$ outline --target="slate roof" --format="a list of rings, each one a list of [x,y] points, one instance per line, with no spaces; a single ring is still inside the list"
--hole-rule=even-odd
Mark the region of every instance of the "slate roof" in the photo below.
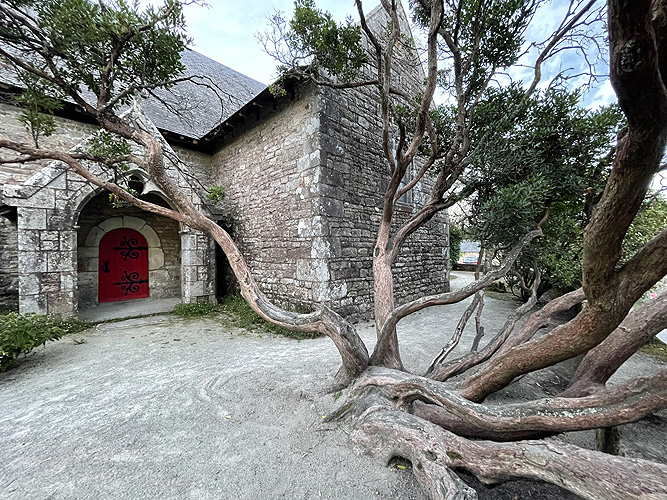
[[[169,90],[162,90],[157,94],[166,101],[167,107],[154,98],[148,98],[143,104],[143,109],[158,128],[194,139],[200,139],[219,124],[238,111],[245,104],[268,86],[255,80],[192,50],[185,50],[182,55],[182,61],[186,68],[183,76],[197,76],[196,80],[179,83]]]
[[[192,50],[186,49],[182,54],[182,61],[186,69],[180,77],[197,77],[190,81],[181,82],[168,90],[162,89],[154,93],[165,102],[149,96],[143,103],[144,111],[158,128],[193,139],[199,139],[240,109],[245,104],[268,86]],[[0,64],[0,82],[13,87],[21,86],[11,68],[5,64]],[[88,102],[95,102],[94,94],[88,92],[82,95]]]
[[[191,139],[200,139],[225,120],[237,112],[248,102],[268,86],[192,50],[185,50],[182,55],[182,61],[186,68],[182,76],[197,76],[196,81],[186,81],[177,84],[169,90],[161,90],[156,93],[166,104],[153,97],[148,97],[142,104],[144,111],[159,129]],[[0,165],[0,186],[4,184],[20,184],[42,168],[46,162],[36,162],[28,164],[14,165],[8,164]],[[0,63],[0,81],[5,87],[16,88],[21,86],[9,65]],[[83,97],[94,103],[92,92]],[[3,130],[0,124],[0,135]]]

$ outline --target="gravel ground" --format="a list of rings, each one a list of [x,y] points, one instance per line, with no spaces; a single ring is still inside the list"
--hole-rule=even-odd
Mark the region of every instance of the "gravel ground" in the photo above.
[[[425,499],[409,471],[394,469],[352,452],[343,427],[321,422],[337,406],[336,395],[327,392],[340,362],[334,346],[327,338],[300,341],[223,327],[211,319],[185,320],[168,315],[106,324],[47,345],[26,358],[18,368],[0,375],[0,499],[279,499]],[[398,326],[406,366],[418,373],[425,368],[466,305],[445,308],[436,308],[405,320]],[[667,461],[664,414],[622,428],[625,454]],[[514,482],[491,489],[477,485],[483,499],[575,499],[572,495],[551,486],[528,482]],[[560,376],[545,371],[511,386],[499,399],[522,398],[557,390]],[[516,302],[487,299],[486,329],[493,333]],[[639,354],[619,378],[664,368],[664,364]],[[589,447],[594,445],[592,432],[570,434],[564,439]],[[374,334],[372,323],[359,325],[362,337],[371,345]],[[463,273],[452,285],[461,286],[470,278]]]

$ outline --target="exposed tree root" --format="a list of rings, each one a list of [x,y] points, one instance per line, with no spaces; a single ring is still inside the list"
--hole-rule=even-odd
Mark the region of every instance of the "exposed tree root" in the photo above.
[[[477,498],[476,494],[453,473],[451,469],[465,469],[487,484],[521,478],[550,482],[588,499],[623,500],[658,500],[667,496],[667,466],[643,460],[617,457],[550,440],[501,443],[490,441],[471,441],[420,417],[399,409],[408,402],[406,389],[411,386],[410,375],[390,370],[370,369],[362,380],[351,390],[350,399],[337,416],[350,416],[354,427],[350,440],[355,448],[376,457],[387,464],[392,458],[401,457],[410,461],[417,479],[430,498],[438,500],[465,499]],[[554,401],[553,408],[565,410],[565,405],[570,404],[570,412],[576,420],[578,413],[574,408],[589,408],[592,400],[588,398],[571,399],[555,398],[542,400],[544,406]],[[478,413],[478,417],[494,426],[492,417],[485,410]],[[635,389],[638,395],[642,390],[642,383],[651,384],[645,379],[637,379]],[[529,405],[513,405],[517,420],[520,407],[527,410]],[[664,386],[664,373],[659,381]],[[435,383],[421,378],[420,382]],[[539,424],[526,427],[542,428]],[[399,393],[404,394],[399,399],[394,398]],[[598,398],[610,399],[609,394]],[[652,379],[652,383],[659,385],[657,379]],[[445,391],[454,401],[456,397]],[[542,405],[545,415],[548,410]],[[563,423],[567,420],[563,413]]]
[[[667,326],[667,293],[663,293],[659,297],[632,311],[618,327],[600,345],[588,352],[580,364],[567,390],[563,392],[562,397],[577,397],[589,394],[603,386],[622,364],[642,346]]]
[[[667,370],[649,377],[635,378],[623,384],[605,388],[589,396],[577,398],[546,398],[529,402],[498,405],[478,404],[464,398],[450,387],[423,377],[416,377],[388,370],[372,369],[367,372],[367,376],[358,386],[363,387],[375,386],[383,387],[386,395],[398,409],[405,409],[461,435],[503,441],[513,440],[564,432],[614,426],[636,421],[645,416],[667,407]],[[426,404],[412,404],[420,401]]]
[[[392,457],[399,456],[411,460],[416,477],[429,496],[435,500],[443,500],[477,498],[467,486],[452,478],[451,468],[462,468],[477,476],[482,482],[489,484],[520,478],[550,482],[591,500],[658,500],[667,496],[667,466],[643,460],[622,458],[551,441],[528,441],[513,443],[498,443],[490,441],[472,441],[456,435],[420,418],[403,412],[384,409],[377,409],[365,415],[351,435],[351,441],[357,449],[367,452],[387,463]]]

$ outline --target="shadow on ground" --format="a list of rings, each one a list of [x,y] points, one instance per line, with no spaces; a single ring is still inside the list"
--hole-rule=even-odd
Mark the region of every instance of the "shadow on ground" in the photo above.
[[[216,499],[425,499],[409,471],[389,468],[351,452],[344,429],[321,420],[337,407],[338,394],[327,393],[340,361],[329,339],[297,341],[265,334],[225,328],[212,319],[184,320],[167,315],[105,324],[38,349],[13,370],[0,375],[0,499],[124,499],[175,498]],[[423,371],[453,328],[466,304],[434,309],[407,319],[398,326],[406,365],[416,372]],[[625,454],[666,461],[664,415],[622,427]],[[551,486],[530,482],[516,482],[489,489],[477,483],[481,499],[575,499],[573,495]],[[496,399],[521,399],[558,389],[562,376],[546,371],[511,386]],[[493,332],[517,303],[488,299],[486,331]],[[619,378],[664,368],[664,364],[639,354]],[[592,431],[567,435],[565,439],[590,448],[595,445]],[[372,322],[360,325],[361,336],[371,345],[374,337]],[[458,287],[466,283],[466,275],[452,282]]]

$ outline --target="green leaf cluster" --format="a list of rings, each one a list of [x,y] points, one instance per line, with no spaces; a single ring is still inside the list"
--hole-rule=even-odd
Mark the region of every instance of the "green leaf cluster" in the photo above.
[[[113,208],[116,209],[125,208],[130,206],[130,203],[120,198],[114,193],[109,193],[109,200]],[[135,198],[140,196],[140,193],[135,190],[131,188],[124,188],[124,190]]]
[[[450,34],[452,43],[458,47],[463,79],[469,90],[466,97],[473,98],[475,92],[482,89],[490,70],[510,67],[517,62],[524,40],[524,34],[540,2],[536,0],[457,0],[446,2],[442,25],[442,29]],[[430,10],[416,1],[412,16],[417,23],[426,29],[429,24]],[[440,71],[439,84],[446,90],[453,90],[453,72],[449,70]]]
[[[114,100],[112,108],[130,102],[133,92],[125,90],[165,86],[185,69],[179,57],[189,42],[184,30],[185,26],[181,3],[177,0],[167,0],[158,8],[151,6],[141,9],[138,1],[110,0],[95,2],[88,0],[39,0],[25,3],[35,15],[40,34],[37,40],[18,28],[5,27],[0,33],[0,40],[10,41],[17,49],[41,54],[26,63],[60,81],[69,94],[73,92],[81,95],[83,90],[92,91],[98,99],[97,106],[101,107]],[[41,47],[35,52],[35,45]]]
[[[219,185],[215,185],[208,188],[208,192],[206,195],[206,199],[215,205],[221,203],[226,197],[226,187]]]
[[[571,288],[580,286],[580,266],[583,232],[591,208],[603,191],[613,158],[612,151],[618,130],[624,125],[620,111],[614,106],[591,110],[579,107],[579,93],[554,89],[535,94],[521,109],[522,89],[516,86],[488,89],[477,107],[470,138],[475,154],[462,180],[465,187],[475,192],[469,206],[472,216],[467,220],[470,236],[485,242],[488,249],[506,249],[524,233],[534,228],[549,208],[549,217],[542,227],[545,235],[523,250],[512,271],[530,286],[536,261],[543,275],[542,291],[552,287]],[[442,107],[435,112],[441,140],[446,148],[452,142],[456,111],[453,107]]]
[[[94,156],[111,160],[124,157],[131,154],[132,150],[130,144],[124,139],[115,134],[102,129],[98,129],[87,140],[88,152]],[[116,163],[116,167],[123,171],[127,171],[130,167],[123,161]]]
[[[89,324],[76,320],[55,318],[47,316],[31,314],[21,315],[14,312],[0,315],[0,372],[15,366],[20,355],[29,353],[36,347],[43,345],[48,341],[60,339],[64,335],[81,331],[90,327]]]
[[[296,0],[294,14],[289,24],[290,28],[286,35],[285,40],[293,52],[300,58],[309,62],[313,70],[324,69],[331,75],[346,81],[354,79],[358,74],[362,66],[367,60],[367,56],[361,42],[361,28],[349,18],[343,23],[337,23],[329,12],[316,9],[314,0]]]
[[[46,82],[38,78],[34,75],[26,73],[19,75],[23,85],[23,92],[16,98],[17,104],[23,109],[18,119],[23,124],[24,124],[30,133],[35,147],[39,147],[39,140],[42,136],[47,137],[52,135],[55,131],[56,126],[53,113],[62,108],[61,100],[55,97],[59,95],[59,92]]]
[[[667,199],[659,195],[645,201],[636,217],[627,232],[623,244],[623,254],[620,262],[625,263],[633,256],[649,241],[667,227]]]
[[[450,260],[450,269],[453,269],[454,265],[457,263],[461,253],[461,244],[464,238],[464,233],[462,229],[455,224],[449,224],[449,238]]]
[[[536,223],[544,211],[544,200],[548,195],[549,187],[544,176],[537,174],[514,185],[499,188],[491,198],[481,205],[478,216],[477,224],[470,229],[474,237],[494,247],[508,246],[519,239],[526,233],[536,227]]]

